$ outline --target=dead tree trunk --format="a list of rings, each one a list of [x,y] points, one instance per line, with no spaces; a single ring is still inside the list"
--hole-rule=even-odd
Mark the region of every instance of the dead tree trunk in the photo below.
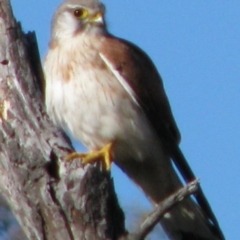
[[[181,189],[165,200],[146,219],[136,233],[127,234],[124,225],[124,215],[120,208],[114,191],[113,182],[108,172],[101,171],[100,165],[88,165],[83,167],[78,160],[68,163],[62,159],[73,150],[69,139],[51,123],[45,111],[43,103],[43,75],[36,40],[34,33],[23,34],[19,23],[15,22],[9,0],[1,0],[0,5],[0,145],[0,191],[7,201],[29,240],[78,240],[82,239],[89,240],[143,240],[167,211],[184,198],[197,191],[199,183],[196,181]]]
[[[0,190],[7,200],[13,212],[20,223],[28,239],[50,240],[99,239],[117,239],[125,233],[123,212],[119,207],[114,191],[112,180],[108,173],[100,171],[98,166],[87,166],[83,168],[80,162],[76,161],[69,163],[60,160],[73,149],[67,137],[52,125],[47,116],[43,105],[42,86],[43,81],[38,51],[34,33],[23,34],[20,25],[14,20],[9,0],[1,0],[0,5],[0,144]]]

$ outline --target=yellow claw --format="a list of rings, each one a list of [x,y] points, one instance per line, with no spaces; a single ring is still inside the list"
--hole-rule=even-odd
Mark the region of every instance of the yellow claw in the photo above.
[[[80,153],[74,152],[68,155],[65,159],[66,161],[70,161],[76,158],[81,158],[81,160],[84,164],[96,162],[96,161],[101,160],[103,163],[103,168],[108,171],[110,170],[112,161],[113,161],[112,158],[111,150],[113,145],[113,143],[109,143],[99,150],[92,151],[88,153],[84,154],[85,153]]]

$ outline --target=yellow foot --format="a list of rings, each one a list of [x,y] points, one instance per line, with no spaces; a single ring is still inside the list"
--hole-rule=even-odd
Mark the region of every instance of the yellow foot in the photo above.
[[[83,154],[85,153],[80,153],[74,152],[70,154],[66,157],[66,161],[68,161],[72,160],[76,158],[81,158],[82,162],[85,164],[95,162],[99,160],[101,160],[103,163],[103,168],[108,171],[109,169],[110,171],[112,161],[111,148],[112,150],[113,143],[109,143],[99,150],[88,152],[90,153]]]

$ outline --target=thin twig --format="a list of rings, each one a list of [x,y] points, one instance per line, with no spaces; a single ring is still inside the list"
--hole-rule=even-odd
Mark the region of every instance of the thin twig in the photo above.
[[[141,225],[139,229],[136,233],[130,234],[129,233],[128,240],[143,240],[152,230],[161,219],[164,215],[166,213],[177,204],[184,199],[190,195],[197,192],[198,188],[199,182],[198,180],[194,180],[184,187],[183,187],[179,190],[160,203],[159,204],[154,211],[150,214],[148,216]]]

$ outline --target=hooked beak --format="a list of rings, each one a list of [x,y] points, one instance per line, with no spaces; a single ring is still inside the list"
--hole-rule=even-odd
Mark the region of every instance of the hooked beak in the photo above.
[[[104,20],[103,19],[103,14],[100,12],[98,12],[89,17],[89,23],[93,24],[97,24],[98,25],[99,24],[103,24]]]

